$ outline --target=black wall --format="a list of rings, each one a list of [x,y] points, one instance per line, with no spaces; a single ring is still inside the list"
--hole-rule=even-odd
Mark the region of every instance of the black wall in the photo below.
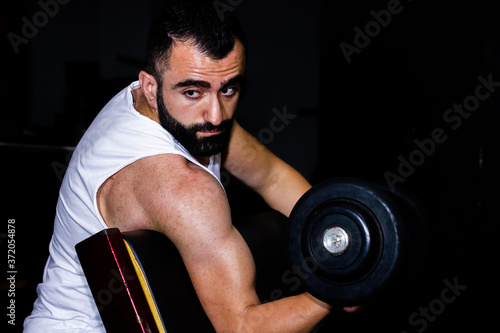
[[[430,280],[414,286],[419,297],[401,297],[407,300],[397,304],[387,304],[358,322],[348,320],[343,329],[361,331],[381,317],[389,332],[411,332],[484,331],[489,323],[495,322],[493,310],[488,307],[479,309],[476,305],[499,298],[495,283],[494,253],[498,253],[492,243],[498,228],[496,210],[499,162],[498,119],[500,103],[498,91],[500,86],[498,2],[366,1],[349,1],[335,2],[323,1],[321,15],[320,115],[318,180],[340,175],[358,177],[408,188],[422,201],[431,215],[436,241],[432,259],[426,273]],[[455,301],[442,307],[440,292],[447,288],[443,280],[454,281],[467,287]],[[489,78],[497,87],[486,91],[484,80]],[[430,309],[426,318],[425,308]]]

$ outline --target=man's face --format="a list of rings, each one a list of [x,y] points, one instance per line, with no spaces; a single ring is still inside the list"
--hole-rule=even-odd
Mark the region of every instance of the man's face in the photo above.
[[[234,48],[224,59],[214,60],[202,54],[193,46],[187,43],[179,43],[173,46],[172,52],[169,60],[169,68],[164,71],[162,84],[157,94],[157,101],[158,113],[161,125],[167,130],[194,156],[210,156],[223,151],[228,146],[233,119],[238,102],[244,68],[244,55],[243,46],[237,41]]]

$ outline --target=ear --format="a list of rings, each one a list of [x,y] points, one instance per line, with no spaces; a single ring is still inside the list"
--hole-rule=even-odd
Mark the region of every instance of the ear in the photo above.
[[[158,84],[154,76],[142,70],[139,74],[139,80],[141,87],[143,93],[151,109],[157,110],[157,94]]]

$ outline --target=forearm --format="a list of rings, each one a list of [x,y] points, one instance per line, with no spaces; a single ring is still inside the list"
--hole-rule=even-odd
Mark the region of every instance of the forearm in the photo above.
[[[261,195],[272,208],[288,216],[296,202],[311,186],[302,175],[267,149],[265,146],[247,132],[235,122],[229,148],[225,158],[224,166],[227,171]]]
[[[311,296],[310,294],[305,293],[299,295],[281,299],[276,301],[249,307],[245,313],[240,329],[240,332],[311,332],[318,328],[330,313],[330,307]]]
[[[286,216],[289,216],[291,211],[296,203],[305,192],[311,188],[311,186],[307,180],[297,171],[284,162],[279,160],[269,173],[264,187],[258,191],[270,207],[280,212]]]

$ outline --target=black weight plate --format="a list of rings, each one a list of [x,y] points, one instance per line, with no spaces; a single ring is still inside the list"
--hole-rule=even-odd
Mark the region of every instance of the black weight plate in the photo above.
[[[317,207],[302,230],[302,250],[304,258],[311,257],[310,263],[314,266],[315,274],[321,276],[331,282],[342,283],[349,283],[364,276],[372,270],[372,263],[377,262],[376,258],[380,252],[380,234],[377,220],[365,206],[356,201],[345,198],[337,198],[326,202]],[[324,232],[331,227],[342,228],[346,233],[350,241],[348,246],[342,254],[331,255],[323,245]]]
[[[404,276],[400,279],[402,284],[411,284],[416,283],[427,270],[425,268],[433,251],[433,245],[435,241],[431,219],[425,207],[415,195],[401,186],[391,189],[385,182],[377,185],[379,185],[393,200],[397,205],[404,218],[406,228],[409,235],[408,250],[407,260],[405,260]]]
[[[289,219],[286,234],[286,247],[289,264],[295,272],[300,269],[305,289],[314,296],[330,304],[342,306],[365,304],[373,299],[390,286],[392,281],[398,273],[406,251],[403,251],[406,235],[401,225],[402,215],[388,194],[376,186],[364,181],[348,178],[337,178],[318,184],[302,196],[293,209]],[[331,255],[322,244],[322,230],[340,226],[349,236],[350,242],[345,252],[340,255]]]

